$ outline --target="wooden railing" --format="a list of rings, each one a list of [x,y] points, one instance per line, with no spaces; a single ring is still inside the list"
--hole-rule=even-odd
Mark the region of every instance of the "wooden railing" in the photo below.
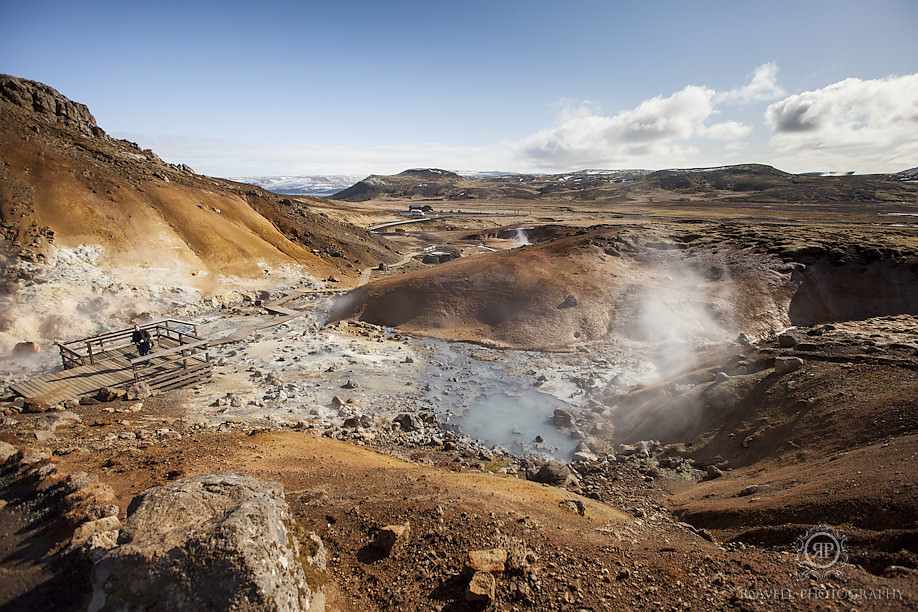
[[[64,369],[90,364],[94,364],[99,356],[104,352],[126,347],[132,344],[131,339],[133,331],[131,327],[88,338],[66,342],[58,344]],[[156,322],[140,325],[140,329],[149,330],[154,341],[164,337],[175,340],[183,345],[189,337],[192,341],[201,340],[197,336],[197,327],[193,323],[172,319],[165,319]]]
[[[135,382],[146,382],[152,389],[165,390],[187,385],[210,378],[212,374],[212,364],[209,358],[208,341],[188,333],[182,333],[180,339],[181,345],[167,349],[129,360]]]

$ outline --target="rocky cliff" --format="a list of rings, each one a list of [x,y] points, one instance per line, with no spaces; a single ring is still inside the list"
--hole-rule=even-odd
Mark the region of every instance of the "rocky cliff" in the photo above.
[[[97,126],[96,121],[86,105],[70,100],[54,89],[41,83],[8,75],[0,75],[0,95],[6,100],[47,120],[73,127],[86,136],[106,137],[104,130]]]

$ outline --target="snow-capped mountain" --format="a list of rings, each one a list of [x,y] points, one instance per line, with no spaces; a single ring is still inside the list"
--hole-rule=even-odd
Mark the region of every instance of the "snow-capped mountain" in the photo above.
[[[233,177],[229,180],[241,182],[258,186],[276,194],[295,195],[330,196],[349,187],[364,178],[363,176],[345,175],[316,175],[312,176],[278,176],[256,177]]]

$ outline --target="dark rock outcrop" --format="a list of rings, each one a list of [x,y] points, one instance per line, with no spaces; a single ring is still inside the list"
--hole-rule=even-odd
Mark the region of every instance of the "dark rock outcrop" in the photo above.
[[[83,134],[87,136],[106,137],[105,133],[96,123],[95,119],[86,105],[70,100],[51,87],[41,83],[8,75],[0,75],[0,96],[22,108],[33,111],[46,119],[74,127]]]

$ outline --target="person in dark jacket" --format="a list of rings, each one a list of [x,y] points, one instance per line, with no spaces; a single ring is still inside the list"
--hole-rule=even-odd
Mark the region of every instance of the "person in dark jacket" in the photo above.
[[[150,353],[152,346],[152,338],[148,330],[145,329],[141,330],[137,324],[135,324],[131,339],[134,344],[138,347],[139,355],[144,356]],[[150,362],[148,359],[145,364],[150,366]]]

